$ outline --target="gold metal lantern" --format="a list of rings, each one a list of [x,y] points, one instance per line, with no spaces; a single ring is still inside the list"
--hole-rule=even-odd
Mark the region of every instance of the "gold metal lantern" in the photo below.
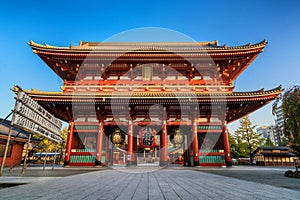
[[[111,142],[116,146],[120,148],[121,148],[125,140],[125,134],[122,132],[121,131],[119,128],[116,128],[112,134],[111,137]]]
[[[175,147],[179,147],[183,144],[184,140],[184,135],[181,133],[179,128],[176,128],[173,134],[170,135],[170,139],[174,145]]]

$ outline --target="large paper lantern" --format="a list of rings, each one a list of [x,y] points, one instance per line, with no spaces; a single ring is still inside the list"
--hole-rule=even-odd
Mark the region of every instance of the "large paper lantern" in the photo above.
[[[140,138],[139,143],[141,148],[154,148],[156,144],[156,130],[152,128],[148,127],[144,127],[146,128],[141,128],[139,132]]]

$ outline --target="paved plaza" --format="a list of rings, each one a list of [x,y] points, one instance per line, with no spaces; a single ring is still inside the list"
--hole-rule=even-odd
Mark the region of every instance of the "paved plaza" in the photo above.
[[[84,173],[62,177],[18,177],[8,177],[6,176],[0,177],[0,182],[17,181],[26,181],[30,183],[22,185],[0,189],[0,195],[1,199],[91,199],[138,199],[153,199],[157,200],[162,199],[219,199],[299,199],[300,195],[300,191],[283,188],[251,181],[247,181],[235,178],[212,174],[213,170],[205,169],[198,169],[178,167],[162,169],[158,169],[154,167],[141,167],[139,168],[124,168],[87,171],[89,173]],[[215,173],[233,173],[232,169],[216,169]],[[300,183],[300,179],[290,179],[292,180]]]

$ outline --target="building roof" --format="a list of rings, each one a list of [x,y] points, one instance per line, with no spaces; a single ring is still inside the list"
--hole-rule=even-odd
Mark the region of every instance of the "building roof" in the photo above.
[[[290,157],[294,157],[297,156],[293,153],[286,153],[284,152],[280,153],[266,152],[262,152],[261,154],[265,156],[279,156]]]
[[[279,95],[282,91],[282,87],[279,86],[273,89],[269,90],[260,89],[262,90],[246,92],[228,92],[230,93],[223,92],[208,92],[186,91],[169,91],[171,92],[153,91],[108,91],[90,92],[86,91],[82,92],[50,92],[42,91],[34,89],[28,90],[24,90],[28,95],[34,98],[48,98],[49,101],[53,100],[56,101],[60,99],[63,101],[67,101],[69,100],[74,101],[84,99],[91,99],[91,97],[94,97],[93,101],[98,98],[135,98],[172,98],[195,98],[202,99],[203,101],[207,100],[211,101],[213,99],[215,100],[238,101],[240,100],[247,101],[247,98],[252,99],[259,100],[269,98],[273,99]],[[14,90],[16,92],[19,90],[17,85],[16,87],[15,85]],[[151,87],[149,86],[140,86],[137,88],[141,89],[143,87]],[[84,86],[89,88],[93,86],[91,86]],[[114,88],[118,88],[118,86],[114,86]],[[131,86],[125,86],[128,88]]]
[[[127,92],[129,91],[120,92],[48,92],[33,90],[24,90],[29,96],[39,103],[46,109],[57,117],[65,121],[71,120],[72,107],[73,103],[79,103],[83,105],[110,105],[112,99],[122,105],[125,103],[129,103],[133,105],[150,104],[166,104],[173,105],[178,104],[179,100],[181,105],[198,104],[206,107],[210,107],[212,102],[226,107],[226,119],[228,123],[238,119],[256,110],[270,102],[279,96],[282,91],[281,87],[278,87],[271,90],[261,90],[250,92],[241,92],[225,93],[220,92],[216,93],[190,92],[161,92],[163,91],[155,92]],[[18,86],[13,89],[16,93],[18,90]]]
[[[278,152],[272,152],[273,150],[277,150],[285,152],[290,151],[291,151],[291,148],[290,147],[282,146],[263,146],[259,147],[253,152],[254,154],[258,152],[260,150],[262,150],[262,154],[265,155],[272,155],[270,154],[274,155],[273,154],[275,155],[277,153],[278,155]],[[281,152],[280,154],[282,154]]]
[[[189,74],[193,74],[195,69],[203,74],[210,74],[214,76],[215,72],[220,74],[225,85],[230,85],[263,50],[267,43],[264,39],[263,41],[255,44],[249,44],[238,46],[219,46],[217,41],[207,42],[115,42],[82,42],[77,46],[59,47],[46,44],[43,45],[30,41],[29,44],[33,51],[59,76],[65,81],[75,81],[79,71],[93,71],[93,74],[98,76],[103,74],[108,75],[116,71],[122,74],[126,71],[130,70],[131,66],[136,66],[144,64],[154,63],[168,66],[173,63],[179,63],[182,65],[181,69],[173,68]],[[122,67],[114,67],[114,64],[122,64]]]
[[[263,150],[290,150],[290,147],[282,146],[272,146],[274,147],[268,146],[261,146],[263,147],[259,147]]]
[[[12,129],[11,135],[11,139],[14,140],[18,141],[27,142],[29,137],[29,135],[30,133],[15,126],[13,126]],[[1,119],[0,117],[0,138],[2,138],[6,139],[8,135],[9,130],[11,122],[12,121]],[[31,141],[39,142],[40,140],[36,138],[32,137],[31,136]]]
[[[255,49],[260,48],[264,48],[268,41],[264,40],[255,44],[247,43],[249,44],[238,46],[227,46],[226,44],[221,46],[219,45],[217,40],[209,42],[86,42],[80,41],[78,46],[69,45],[68,47],[62,47],[45,44],[40,44],[30,41],[29,44],[33,50],[38,50],[61,51],[80,52],[93,51],[97,52],[108,51],[118,52],[139,51],[152,51],[189,52],[213,52],[218,51],[222,52],[231,51],[242,51]]]
[[[197,103],[202,106],[204,110],[209,110],[212,103],[216,103],[220,105],[226,105],[226,122],[231,122],[252,112],[278,97],[282,90],[280,87],[269,90],[263,90],[248,92],[232,92],[234,87],[232,83],[250,64],[263,50],[267,43],[264,39],[260,43],[237,46],[218,45],[218,41],[204,42],[81,42],[76,46],[61,47],[44,44],[38,44],[30,40],[29,44],[33,51],[57,74],[64,80],[63,92],[46,92],[34,90],[26,91],[27,94],[60,119],[67,121],[71,119],[71,103],[78,102],[84,104],[97,104],[99,110],[109,106],[112,99],[120,102],[129,100],[131,105],[150,105],[161,103],[170,107],[181,102],[185,104]],[[142,71],[141,65],[154,63],[153,68],[157,74],[162,74],[160,82],[133,81],[135,76],[140,76]],[[186,84],[173,84],[164,76],[174,76],[174,70],[187,79]],[[120,83],[109,84],[110,80],[115,80],[113,76],[117,76]],[[130,83],[120,78],[124,73],[130,79]],[[131,72],[130,78],[126,73]]]

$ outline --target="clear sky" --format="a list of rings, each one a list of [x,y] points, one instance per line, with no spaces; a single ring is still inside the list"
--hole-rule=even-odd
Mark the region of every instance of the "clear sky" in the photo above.
[[[0,118],[5,117],[14,106],[14,94],[10,89],[15,83],[25,89],[33,88],[46,91],[59,91],[62,82],[55,73],[48,68],[38,56],[33,53],[27,43],[31,40],[40,43],[60,46],[77,45],[79,40],[88,41],[103,41],[115,34],[135,28],[150,27],[158,27],[171,29],[183,33],[197,41],[204,41],[219,40],[220,44],[227,44],[228,46],[241,45],[251,42],[256,43],[266,39],[268,44],[264,51],[242,74],[236,81],[236,91],[254,91],[262,88],[271,89],[281,84],[285,88],[299,83],[300,77],[300,66],[299,62],[300,54],[300,1],[296,0],[278,1],[274,0],[266,1],[260,0],[244,1],[240,0],[236,1],[223,0],[217,1],[202,1],[198,0],[192,1],[159,0],[143,1],[106,1],[92,0],[79,1],[75,0],[69,1],[29,1],[1,1],[0,8]],[[252,122],[258,125],[269,125],[274,123],[270,104],[250,115]],[[237,127],[238,122],[234,122],[229,127],[231,132]]]

